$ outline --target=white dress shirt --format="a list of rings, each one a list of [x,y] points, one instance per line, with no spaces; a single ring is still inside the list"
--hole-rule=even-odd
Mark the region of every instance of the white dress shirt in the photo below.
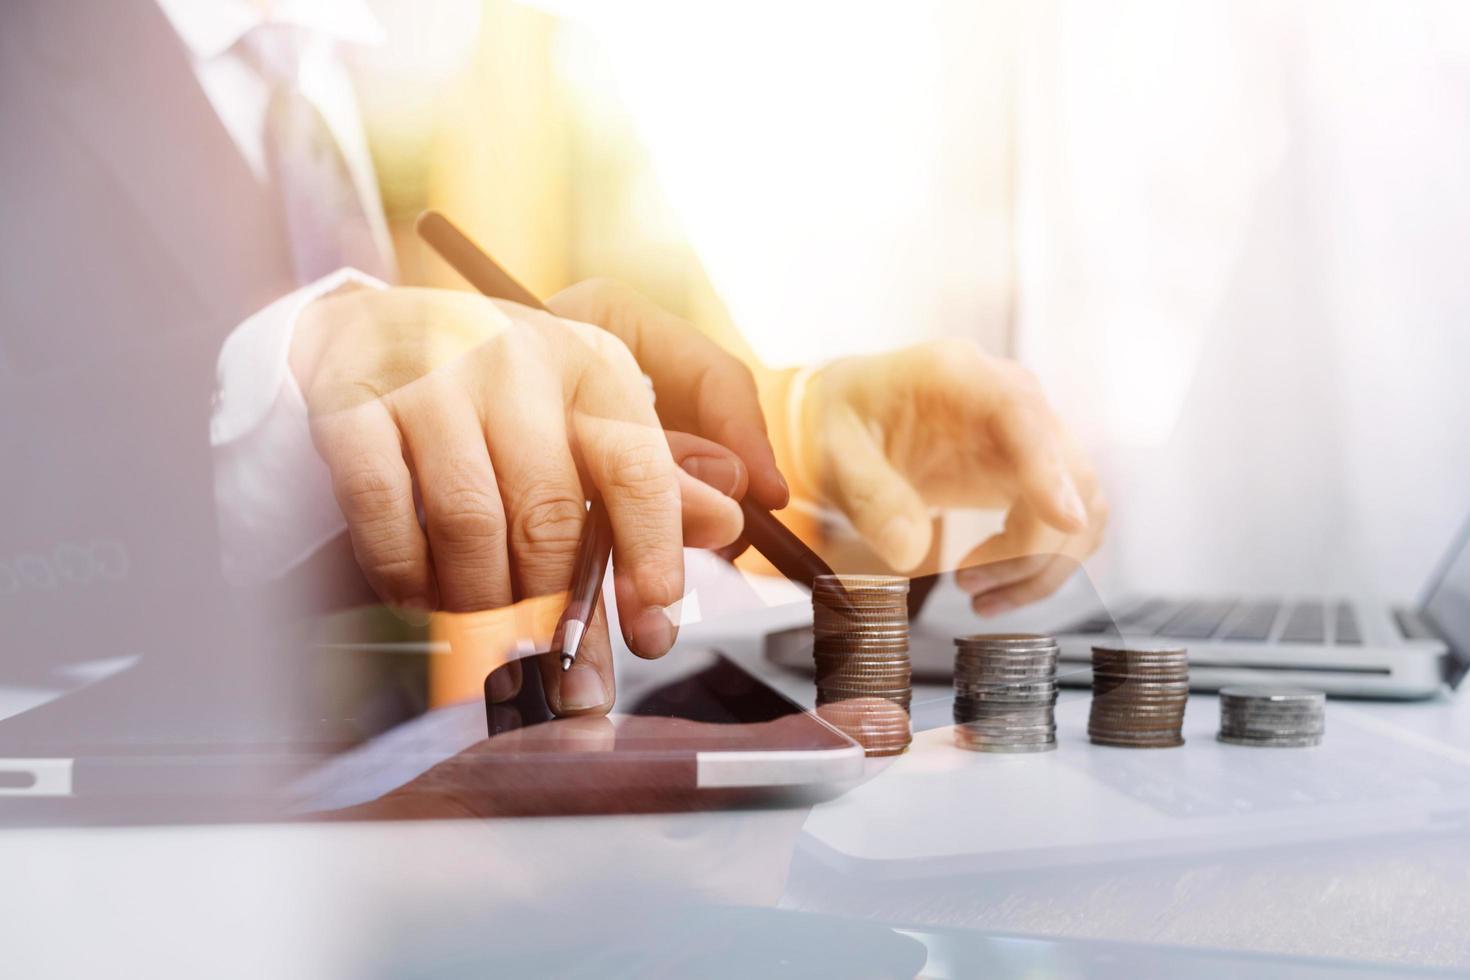
[[[352,281],[381,287],[382,283],[351,269],[339,269],[282,297],[246,319],[226,338],[218,363],[218,385],[211,427],[223,563],[227,578],[238,584],[258,584],[285,573],[346,528],[331,491],[329,473],[311,443],[305,400],[288,367],[288,352],[298,314],[309,302]],[[370,45],[382,42],[382,29],[362,0],[277,0],[268,12],[247,0],[159,0],[160,6],[189,51],[196,77],[241,154],[262,181],[268,179],[264,131],[271,84],[241,42],[255,29],[267,24],[289,26],[300,39],[296,76],[298,92],[318,110],[341,151],[355,191],[383,254],[392,254],[389,237],[354,90],[339,53],[341,45]]]

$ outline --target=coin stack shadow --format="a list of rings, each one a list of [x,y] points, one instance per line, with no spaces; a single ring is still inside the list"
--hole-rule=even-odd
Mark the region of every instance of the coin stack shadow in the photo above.
[[[1165,645],[1122,645],[1118,646],[1093,646],[1092,651],[1093,690],[1088,732],[1093,744],[1119,747],[1148,748],[1178,747],[1184,744],[1181,729],[1189,691],[1187,650]]]
[[[863,575],[817,576],[812,588],[814,649],[818,715],[861,743],[869,757],[900,754],[911,742],[910,710],[912,687],[908,642],[907,579],[899,576]]]
[[[1281,687],[1223,687],[1220,692],[1221,720],[1218,741],[1239,745],[1283,747],[1309,747],[1321,744],[1325,728],[1325,693]]]
[[[1059,646],[1053,637],[1035,634],[982,634],[956,638],[954,722],[955,744],[967,750],[1000,753],[1048,752],[1056,748],[1054,708],[1057,698],[1056,669]]]

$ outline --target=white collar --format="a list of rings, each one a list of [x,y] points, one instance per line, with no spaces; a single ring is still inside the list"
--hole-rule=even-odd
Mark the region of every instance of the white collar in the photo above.
[[[382,44],[384,36],[382,25],[363,0],[157,0],[165,15],[197,60],[208,61],[228,50],[252,29],[264,24],[289,24],[346,43],[364,45]]]

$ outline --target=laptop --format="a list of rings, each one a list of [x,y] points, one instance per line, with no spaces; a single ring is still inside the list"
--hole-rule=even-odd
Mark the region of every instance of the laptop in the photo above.
[[[1183,645],[1189,650],[1191,688],[1208,691],[1233,684],[1268,683],[1312,688],[1339,697],[1419,699],[1459,685],[1470,666],[1470,525],[1469,521],[1454,538],[1414,604],[1320,596],[1137,596],[1105,606],[1081,573],[1055,598],[997,620],[978,620],[954,590],[936,590],[936,600],[911,626],[910,648],[915,683],[951,683],[954,635],[1022,629],[1055,634],[1060,645],[1059,682],[1073,686],[1091,685],[1091,646],[1120,640]],[[766,656],[784,667],[810,673],[810,629],[798,628],[769,635]]]
[[[1189,649],[1191,688],[1211,691],[1231,684],[1269,682],[1319,689],[1336,696],[1409,699],[1430,697],[1446,686],[1456,688],[1470,668],[1470,526],[1469,522],[1454,538],[1413,606],[1382,601],[1319,597],[1180,597],[1144,596],[1120,603],[1112,613],[1101,609],[1061,622],[1055,630],[1061,647],[1059,671],[1070,684],[1090,683],[1090,646],[1124,637],[1183,645]]]

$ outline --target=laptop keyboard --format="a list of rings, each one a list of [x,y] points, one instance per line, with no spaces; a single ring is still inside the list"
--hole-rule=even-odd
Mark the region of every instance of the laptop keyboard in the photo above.
[[[1126,634],[1197,640],[1213,639],[1264,643],[1274,639],[1281,643],[1361,645],[1362,637],[1358,616],[1351,602],[1326,603],[1312,599],[1289,604],[1273,600],[1171,600],[1151,598],[1132,607],[1116,618],[1117,629]],[[1080,634],[1113,632],[1114,620],[1099,613],[1073,625],[1062,632]]]

